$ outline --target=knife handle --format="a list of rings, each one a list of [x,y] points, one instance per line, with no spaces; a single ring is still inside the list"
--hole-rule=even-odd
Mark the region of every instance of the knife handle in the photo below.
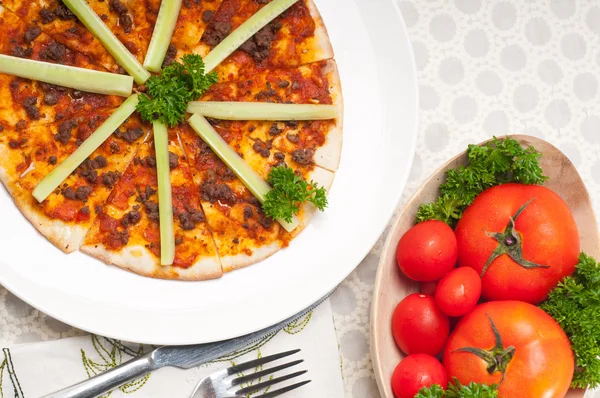
[[[41,398],[91,398],[100,396],[136,378],[141,377],[157,368],[156,364],[153,358],[153,351],[147,354],[133,359],[110,370],[77,384],[59,391],[47,395]]]

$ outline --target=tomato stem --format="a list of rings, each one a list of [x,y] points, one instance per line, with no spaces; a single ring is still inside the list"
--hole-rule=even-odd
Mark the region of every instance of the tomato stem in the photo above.
[[[522,247],[522,238],[520,233],[515,228],[515,221],[527,207],[536,198],[532,198],[517,210],[517,212],[510,218],[508,226],[504,230],[503,232],[497,232],[493,233],[487,232],[485,233],[499,243],[488,259],[483,268],[480,276],[483,277],[495,259],[505,254],[509,256],[514,262],[527,269],[546,268],[551,268],[548,266],[535,263],[523,258]]]
[[[466,347],[455,350],[454,352],[467,352],[473,354],[486,361],[488,373],[491,375],[497,372],[502,372],[502,377],[500,384],[504,381],[508,366],[515,354],[516,350],[515,346],[504,347],[502,338],[493,321],[490,315],[486,313],[488,317],[495,339],[495,346],[489,350],[473,347]]]

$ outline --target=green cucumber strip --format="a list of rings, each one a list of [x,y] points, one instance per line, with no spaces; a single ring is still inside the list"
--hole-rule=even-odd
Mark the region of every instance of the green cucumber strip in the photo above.
[[[334,119],[338,117],[338,108],[333,105],[291,104],[265,103],[229,102],[205,102],[193,101],[188,104],[187,112],[192,113],[197,113],[207,117],[224,120],[264,120],[271,121],[294,120],[321,120]]]
[[[143,65],[147,70],[154,72],[160,72],[161,68],[179,16],[182,0],[169,0],[167,1],[162,1],[161,4],[153,33]]]
[[[165,124],[158,122],[153,122],[155,152],[157,172],[158,186],[159,219],[160,229],[161,253],[161,265],[165,266],[172,265],[175,257],[175,243],[173,219],[172,191],[171,187],[168,144],[168,132]]]
[[[94,35],[106,48],[120,65],[132,76],[138,84],[142,84],[151,76],[131,53],[119,40],[84,0],[63,0],[63,2]]]
[[[240,179],[244,184],[261,203],[264,203],[267,193],[272,189],[270,185],[243,160],[212,127],[204,117],[198,114],[194,114],[188,121],[190,125],[204,141],[218,156]],[[299,225],[299,221],[295,216],[292,223],[288,223],[281,219],[276,219],[286,231],[291,232]]]
[[[131,95],[133,86],[133,78],[128,76],[92,70],[76,67],[55,64],[21,58],[0,54],[0,73],[4,73],[28,79],[35,80],[87,92],[110,95],[116,95],[126,97]]]
[[[132,95],[89,137],[66,159],[44,178],[36,187],[33,192],[34,198],[41,203],[67,178],[71,175],[71,173],[99,147],[103,144],[106,140],[135,110],[138,102],[138,95]]]
[[[228,36],[208,54],[204,60],[206,73],[210,72],[214,69],[245,42],[249,39],[261,29],[299,0],[274,0],[265,6]]]

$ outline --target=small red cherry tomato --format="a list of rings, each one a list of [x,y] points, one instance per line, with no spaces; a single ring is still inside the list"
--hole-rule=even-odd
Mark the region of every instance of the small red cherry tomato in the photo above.
[[[474,308],[480,299],[482,288],[481,278],[476,271],[468,267],[461,267],[451,271],[439,281],[435,294],[435,301],[440,310],[449,316],[454,317],[459,317],[464,315]]]
[[[401,361],[394,371],[392,377],[392,389],[396,398],[412,398],[423,388],[429,387],[435,384],[439,385],[445,389],[447,385],[447,374],[442,364],[435,357],[425,354],[414,354],[408,356]]]
[[[421,282],[429,282],[439,280],[455,266],[458,254],[457,241],[453,230],[446,224],[440,221],[435,220],[431,220],[417,224],[403,235],[398,244],[397,251],[397,262],[400,269],[408,278]]]
[[[398,305],[395,310],[392,319],[392,330],[395,341],[399,348],[408,355],[418,353],[423,353],[435,356],[441,352],[449,335],[449,318],[437,306],[433,296],[418,294],[412,294],[403,299]]]

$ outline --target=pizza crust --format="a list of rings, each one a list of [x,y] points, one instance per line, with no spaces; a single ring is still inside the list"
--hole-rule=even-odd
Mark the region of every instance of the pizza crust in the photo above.
[[[201,259],[189,268],[165,267],[156,264],[156,257],[151,254],[145,247],[139,245],[133,246],[128,246],[119,251],[113,251],[109,250],[102,244],[95,245],[85,245],[80,248],[81,252],[85,253],[109,265],[114,265],[118,267],[140,275],[154,278],[179,280],[196,281],[214,279],[220,278],[223,274],[221,264],[216,256]]]
[[[306,4],[316,25],[314,36],[314,38],[317,44],[318,51],[315,55],[314,53],[307,56],[308,57],[303,63],[313,62],[319,60],[331,59],[334,58],[334,51],[325,25],[321,15],[316,5],[313,0],[306,0]]]
[[[53,220],[47,217],[31,204],[35,199],[28,193],[19,188],[14,181],[10,180],[6,169],[0,165],[0,180],[7,190],[16,206],[35,228],[52,243],[64,252],[68,254],[78,250],[86,234],[89,227],[73,226],[67,224],[59,220]],[[7,158],[6,149],[0,146],[0,158]]]

